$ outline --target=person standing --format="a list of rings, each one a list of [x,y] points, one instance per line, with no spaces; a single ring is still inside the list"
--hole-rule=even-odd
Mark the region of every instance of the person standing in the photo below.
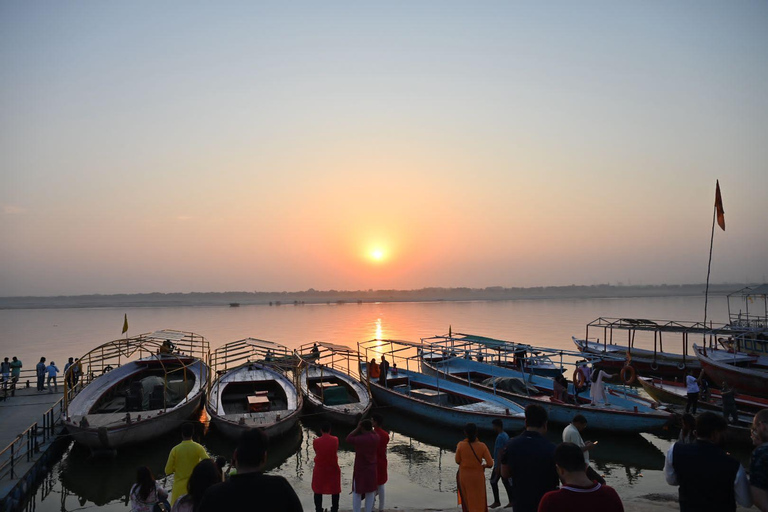
[[[548,414],[546,410],[538,404],[531,404],[525,408],[525,431],[508,442],[502,457],[501,477],[511,479],[513,494],[512,506],[514,512],[536,512],[540,501],[544,494],[557,488],[559,482],[554,460],[555,445],[546,439]]]
[[[477,426],[473,423],[468,423],[463,430],[467,438],[458,443],[455,455],[455,460],[459,467],[457,474],[457,484],[459,499],[463,512],[486,512],[488,508],[484,469],[494,466],[494,462],[486,445],[477,439]]]
[[[388,479],[388,464],[386,452],[388,444],[390,440],[390,436],[388,432],[382,428],[383,424],[383,417],[377,413],[372,415],[372,424],[374,428],[374,432],[379,436],[379,443],[377,449],[377,484],[378,508],[379,512],[383,512],[385,503],[385,485]]]
[[[174,474],[174,481],[172,490],[171,503],[174,503],[182,495],[187,493],[187,483],[196,465],[201,461],[209,457],[204,447],[192,440],[194,433],[194,425],[191,423],[185,423],[182,427],[182,442],[174,447],[171,451],[165,467],[165,471],[166,475]]]
[[[583,456],[582,448],[570,442],[564,442],[557,447],[554,454],[557,473],[563,484],[560,490],[550,491],[543,496],[539,505],[538,512],[557,512],[570,510],[577,511],[623,512],[624,508],[620,498],[614,489],[602,483],[593,481],[587,474]]]
[[[346,442],[355,447],[355,457],[353,477],[353,512],[360,512],[362,499],[365,498],[365,512],[372,512],[375,493],[377,489],[377,453],[379,441],[379,436],[373,432],[372,420],[362,420],[355,429],[346,437]]]
[[[341,472],[338,462],[338,450],[339,442],[338,437],[331,435],[331,424],[326,422],[321,425],[321,436],[313,439],[313,447],[315,452],[314,465],[311,484],[314,495],[315,512],[323,512],[323,495],[331,494],[331,512],[339,512],[339,498],[341,491]]]
[[[585,430],[587,426],[587,420],[583,415],[578,414],[573,417],[572,422],[563,429],[562,438],[563,442],[567,442],[575,444],[582,450],[585,467],[585,471],[590,480],[599,482],[601,484],[605,485],[605,481],[590,465],[589,450],[595,447],[595,443],[590,441],[584,442],[580,432]]]
[[[142,466],[137,469],[136,483],[131,488],[129,494],[131,505],[131,512],[153,512],[155,504],[168,499],[168,492],[156,482],[151,470],[147,466]]]
[[[234,452],[233,463],[237,470],[236,474],[230,473],[230,477],[227,481],[215,484],[206,490],[198,512],[257,510],[261,512],[303,512],[302,504],[289,482],[281,476],[263,474],[262,470],[267,459],[268,436],[258,428],[253,428],[242,435]]]
[[[506,491],[508,499],[508,504],[506,508],[511,507],[512,499],[512,490],[507,478],[501,478],[501,470],[500,455],[509,440],[509,435],[503,430],[503,423],[501,419],[495,418],[492,422],[492,427],[497,436],[495,440],[492,456],[494,463],[492,469],[490,480],[494,501],[489,507],[492,508],[497,508],[501,505],[499,491],[498,482],[501,481]]]
[[[370,361],[368,371],[370,379],[376,379],[378,380],[380,376],[380,369],[378,364],[375,359],[376,358],[372,358],[371,363]]]
[[[11,378],[12,396],[15,396],[16,385],[18,381],[20,376],[20,372],[23,366],[22,361],[18,360],[16,356],[13,356],[10,364],[11,372]]]
[[[54,361],[50,361],[52,362],[46,367],[46,371],[48,376],[47,380],[47,384],[49,393],[58,392],[57,379],[57,374],[60,372]],[[51,387],[51,383],[53,383],[53,388]]]
[[[678,438],[678,442],[685,444],[689,444],[694,443],[696,439],[695,432],[695,417],[689,413],[685,413],[682,417],[682,426]]]
[[[3,400],[7,397],[7,390],[9,385],[10,379],[10,365],[9,358],[5,357],[3,362],[0,365],[0,374],[2,378]]]
[[[744,469],[738,461],[721,448],[727,428],[727,423],[721,415],[711,412],[703,412],[696,420],[696,442],[691,444],[675,443],[667,451],[664,469],[665,477],[668,484],[679,487],[679,502],[681,512],[718,512],[735,511],[737,501],[741,506],[750,507],[752,502],[748,480]]]
[[[178,498],[171,508],[171,512],[194,512],[199,509],[205,493],[207,489],[214,485],[223,482],[222,473],[215,461],[211,459],[204,459],[197,464],[193,470],[188,481],[187,488],[187,493]]]
[[[70,368],[73,368],[74,364],[73,358],[71,356],[65,365],[64,370],[64,375],[67,386],[71,389],[74,388],[74,371],[70,371]]]
[[[750,484],[751,496],[755,506],[762,512],[768,512],[768,409],[763,409],[754,416],[751,429],[753,443],[756,447],[752,454],[750,469]]]
[[[596,405],[600,402],[603,402],[605,406],[610,406],[605,390],[604,380],[613,378],[616,374],[609,374],[601,369],[593,369],[590,375],[593,380],[593,384],[591,387],[592,405]]]
[[[41,356],[40,362],[36,365],[37,387],[37,391],[39,392],[45,390],[46,363],[45,365],[46,358]]]
[[[686,376],[687,397],[687,401],[685,409],[685,413],[691,412],[694,416],[696,414],[700,390],[697,379],[693,376],[693,372],[691,369]]]
[[[738,424],[738,412],[735,397],[735,390],[731,389],[725,381],[722,385],[721,395],[723,416],[733,424]]]
[[[379,366],[380,371],[379,380],[379,384],[384,387],[386,387],[387,380],[389,367],[390,365],[383,354],[381,357],[381,362]]]

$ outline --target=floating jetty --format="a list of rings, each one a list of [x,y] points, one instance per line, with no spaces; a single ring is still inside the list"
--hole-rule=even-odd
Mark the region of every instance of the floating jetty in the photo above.
[[[67,439],[63,434],[64,429],[61,419],[63,408],[63,385],[58,393],[39,392],[33,387],[19,387],[12,397],[9,392],[0,403],[0,447],[4,447],[0,453],[0,511],[7,512],[20,509],[33,493],[39,483],[67,445]]]

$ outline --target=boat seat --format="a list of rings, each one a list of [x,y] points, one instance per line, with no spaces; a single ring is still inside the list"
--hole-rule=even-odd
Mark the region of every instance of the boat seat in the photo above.
[[[165,406],[164,393],[164,385],[156,385],[150,394],[149,401],[149,409],[152,410],[161,409]]]
[[[143,398],[143,387],[140,381],[130,383],[129,392],[125,400],[126,411],[138,411],[142,410]]]

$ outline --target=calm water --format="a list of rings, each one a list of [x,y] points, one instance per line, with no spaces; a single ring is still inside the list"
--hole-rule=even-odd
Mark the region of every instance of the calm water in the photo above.
[[[124,313],[128,314],[131,335],[166,328],[192,331],[207,337],[213,347],[249,336],[272,340],[293,348],[316,339],[354,346],[358,342],[376,337],[413,340],[447,332],[450,325],[454,332],[472,333],[556,348],[573,349],[570,335],[583,336],[586,323],[600,316],[660,319],[702,320],[703,298],[665,298],[408,303],[284,306],[203,307],[102,309],[0,310],[0,335],[3,357],[17,355],[30,367],[42,354],[62,365],[69,356],[77,357],[100,344],[120,337]],[[178,442],[178,432],[118,455],[114,460],[91,460],[87,451],[72,446],[35,496],[34,510],[51,511],[92,509],[129,510],[125,500],[137,466],[147,464],[158,473],[162,472],[169,449]],[[388,428],[394,430],[389,455],[388,507],[455,507],[455,446],[462,436],[458,433],[434,428],[390,410],[385,410]],[[663,479],[664,452],[671,442],[664,435],[600,436],[587,432],[584,438],[601,441],[591,455],[597,468],[624,498],[657,492],[676,493]],[[320,429],[315,417],[305,417],[298,428],[269,447],[269,471],[285,476],[298,492],[307,510],[312,510],[311,478],[313,453],[310,443]],[[234,444],[201,426],[200,439],[210,452],[230,458]],[[349,489],[354,455],[343,442],[339,453],[343,489]],[[710,317],[715,321],[726,321],[725,299],[710,300]],[[351,497],[343,493],[341,508],[351,508]],[[559,429],[551,433],[553,441],[559,441]],[[736,453],[745,460],[749,453]],[[343,438],[347,431],[334,432]]]

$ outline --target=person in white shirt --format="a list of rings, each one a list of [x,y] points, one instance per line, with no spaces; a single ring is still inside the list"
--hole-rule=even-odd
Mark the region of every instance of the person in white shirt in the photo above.
[[[698,380],[693,376],[693,372],[689,371],[686,377],[687,396],[688,400],[685,409],[685,413],[690,412],[695,415],[696,414],[700,388],[699,387]]]
[[[562,438],[563,442],[569,442],[579,446],[583,453],[586,469],[586,473],[590,480],[605,484],[605,480],[590,466],[589,450],[597,445],[591,441],[585,442],[580,434],[587,426],[587,420],[582,414],[576,414],[570,424],[565,427],[562,434]]]
[[[696,441],[688,444],[677,442],[670,447],[666,455],[664,470],[666,480],[668,484],[679,487],[679,502],[681,512],[713,512],[736,511],[736,503],[747,508],[752,505],[749,482],[745,470],[738,461],[723,450],[722,446],[727,428],[727,422],[721,415],[711,412],[703,412],[696,420]]]

